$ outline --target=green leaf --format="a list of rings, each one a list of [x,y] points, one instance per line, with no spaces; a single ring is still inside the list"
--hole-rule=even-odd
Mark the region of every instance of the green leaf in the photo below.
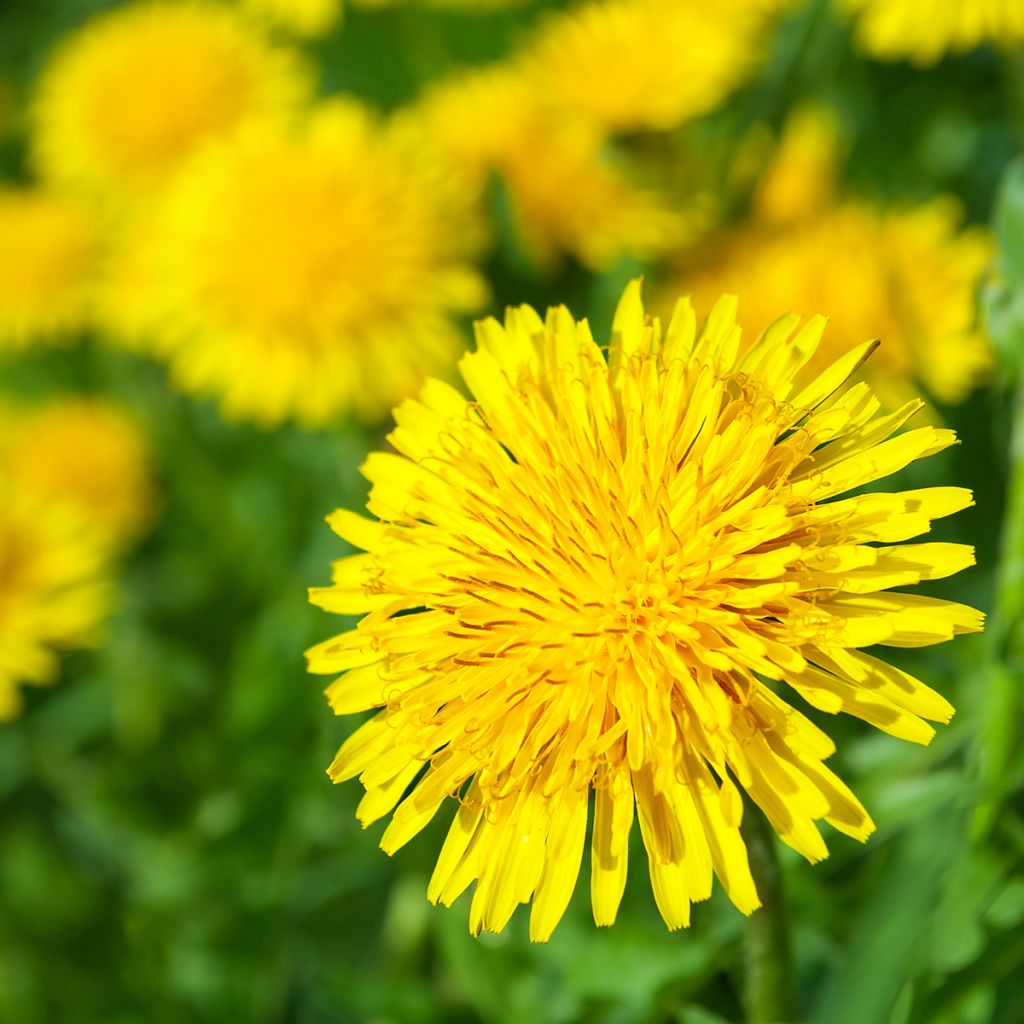
[[[994,225],[1001,253],[1002,264],[1005,275],[1013,285],[1024,286],[1024,159],[1017,158],[1008,168],[1003,178],[996,201]]]

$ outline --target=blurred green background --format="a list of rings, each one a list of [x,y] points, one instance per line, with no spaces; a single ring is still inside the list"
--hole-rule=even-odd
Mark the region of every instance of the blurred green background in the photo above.
[[[464,898],[452,911],[430,907],[424,890],[447,821],[439,820],[391,861],[375,847],[383,822],[362,833],[354,818],[359,786],[331,787],[323,770],[354,723],[330,717],[316,679],[305,676],[300,652],[340,626],[306,603],[305,587],[326,582],[329,561],[344,551],[322,520],[335,507],[361,508],[367,490],[357,466],[387,431],[347,421],[321,431],[225,424],[214,405],[172,392],[157,364],[88,339],[72,350],[29,353],[0,361],[4,391],[32,397],[70,389],[115,398],[137,414],[149,441],[162,498],[158,523],[122,564],[117,607],[100,650],[68,655],[57,687],[30,691],[25,715],[0,729],[0,1019],[13,1022],[402,1022],[704,1024],[741,1019],[743,919],[718,891],[687,931],[669,936],[657,914],[638,850],[617,925],[598,932],[591,923],[584,875],[566,918],[547,946],[530,946],[522,913],[502,936],[469,937]],[[826,721],[840,748],[832,763],[874,815],[879,830],[865,846],[831,834],[831,859],[813,868],[782,851],[797,961],[801,1019],[836,1024],[1017,1024],[1024,1019],[1024,823],[1021,718],[1021,553],[1012,529],[999,556],[1013,475],[1014,391],[1023,334],[1011,267],[989,292],[1001,368],[963,406],[941,410],[964,444],[905,473],[912,487],[948,482],[975,488],[978,505],[939,527],[936,537],[976,544],[978,568],[929,589],[994,613],[990,632],[900,660],[952,700],[959,712],[928,749],[904,744],[851,720]],[[849,187],[887,199],[918,199],[943,191],[960,196],[970,221],[990,222],[1009,163],[1024,139],[1024,57],[982,48],[925,70],[858,57],[847,26],[821,2],[784,14],[755,73],[721,108],[685,127],[692,144],[735,146],[755,124],[777,129],[803,99],[828,100],[855,129],[842,177]],[[321,71],[321,91],[352,90],[388,111],[449,67],[502,58],[551,3],[486,14],[402,7],[383,11],[352,10],[328,37],[305,44]],[[566,303],[604,334],[620,287],[643,266],[627,257],[599,276],[571,260],[545,274],[523,262],[511,230],[501,235],[486,267],[494,312],[511,302]],[[0,7],[0,75],[17,110],[54,41],[104,5],[83,0],[9,0]],[[1010,249],[1024,237],[1024,189],[1009,177],[998,230]],[[14,129],[0,143],[0,170],[12,182],[27,175],[23,139]],[[495,220],[501,224],[501,189],[493,189]]]

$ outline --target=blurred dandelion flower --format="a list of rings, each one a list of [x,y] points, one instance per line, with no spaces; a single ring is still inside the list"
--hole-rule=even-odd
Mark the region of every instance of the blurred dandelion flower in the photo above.
[[[693,234],[686,213],[673,209],[668,197],[634,182],[619,156],[593,126],[550,110],[520,73],[504,65],[461,74],[430,88],[404,115],[405,120],[442,148],[473,186],[482,189],[491,174],[498,174],[504,183],[517,236],[530,259],[541,266],[553,266],[567,252],[595,270],[607,269],[620,256],[649,259],[688,239]]]
[[[0,504],[0,720],[9,720],[22,711],[21,684],[45,685],[53,682],[59,669],[59,652],[93,644],[109,605],[109,587],[105,577],[105,548],[83,518],[66,507],[24,499],[6,473],[0,467],[0,480],[5,498]]]
[[[85,210],[67,199],[37,188],[0,188],[0,349],[23,348],[35,342],[68,342],[87,322],[92,273],[98,248],[97,226]]]
[[[884,60],[907,59],[920,66],[932,65],[948,53],[963,53],[986,43],[1001,45],[1019,45],[1024,42],[1024,6],[1017,0],[884,0],[839,0],[841,6],[857,18],[857,40],[867,53]]]
[[[93,399],[70,397],[48,401],[45,405],[8,414],[5,435],[0,451],[14,490],[40,504],[65,507],[82,516],[110,550],[121,550],[136,540],[152,519],[155,500],[147,449],[138,425],[119,406]]]
[[[819,308],[828,308],[833,327],[821,351],[822,358],[833,358],[856,339],[877,334],[883,340],[875,359],[864,367],[865,377],[889,409],[911,398],[921,382],[933,397],[947,404],[963,401],[992,366],[991,348],[977,314],[976,288],[993,254],[988,232],[981,228],[959,229],[960,213],[954,200],[939,199],[912,209],[883,211],[861,202],[847,202],[776,232],[753,227],[727,238],[718,251],[703,249],[696,274],[683,274],[674,287],[691,292],[699,304],[725,292],[743,288],[741,318],[745,328],[759,330],[770,324],[781,308],[803,313]]]
[[[833,742],[781,696],[786,686],[825,712],[847,711],[896,736],[925,744],[954,709],[923,683],[860,650],[873,644],[918,647],[982,629],[982,615],[966,606],[889,589],[949,575],[973,563],[972,548],[946,543],[901,544],[972,501],[961,487],[841,496],[955,443],[952,431],[929,427],[896,433],[921,402],[882,417],[867,385],[842,386],[875,345],[862,343],[819,375],[802,378],[825,324],[785,316],[752,345],[741,345],[733,298],[721,299],[698,334],[690,302],[681,300],[666,331],[644,313],[637,281],[619,303],[607,362],[586,325],[558,307],[543,321],[527,306],[478,325],[478,348],[460,364],[473,401],[435,381],[396,410],[395,453],[369,455],[371,520],[340,510],[329,519],[336,532],[363,552],[335,562],[332,586],[311,590],[312,601],[333,613],[365,615],[358,627],[308,651],[311,671],[342,674],[326,691],[336,714],[384,708],[343,745],[328,772],[336,782],[359,776],[366,790],[357,814],[365,826],[396,809],[380,844],[391,854],[422,829],[451,794],[461,801],[429,886],[429,899],[449,904],[475,880],[470,930],[502,930],[517,905],[532,900],[531,937],[545,941],[561,918],[577,880],[587,829],[589,792],[595,790],[590,890],[596,923],[612,924],[622,895],[635,806],[658,907],[670,929],[688,925],[691,902],[708,898],[716,874],[736,906],[748,914],[759,904],[739,829],[744,789],[787,843],[813,862],[827,855],[817,820],[863,841],[874,827],[862,805],[824,764]]]
[[[714,109],[753,70],[764,44],[771,15],[781,4],[767,1],[726,0],[712,5],[693,0],[595,0],[550,18],[524,53],[524,61],[540,95],[608,130],[666,129]]]
[[[258,124],[205,149],[174,183],[150,237],[153,253],[137,257],[154,286],[152,313],[160,351],[185,391],[218,397],[227,416],[272,424],[292,416],[305,424],[320,424],[351,408],[372,419],[418,387],[427,373],[445,373],[463,345],[451,315],[477,307],[486,297],[484,282],[468,260],[481,239],[472,192],[463,189],[425,146],[377,123],[367,109],[355,102],[333,101],[315,110],[299,125]]]
[[[231,9],[212,3],[156,1],[128,5],[97,17],[61,44],[40,78],[32,108],[32,144],[39,171],[49,179],[119,199],[162,183],[201,143],[251,117],[288,109],[307,94],[306,76],[297,58],[288,50],[269,45],[254,28]]]
[[[326,34],[340,22],[342,11],[342,0],[243,0],[244,7],[258,18],[264,19],[271,24],[302,37],[314,37]]]

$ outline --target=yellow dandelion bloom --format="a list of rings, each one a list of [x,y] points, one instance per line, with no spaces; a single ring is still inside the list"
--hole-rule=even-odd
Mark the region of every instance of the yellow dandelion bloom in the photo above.
[[[1024,44],[1024,6],[1017,0],[839,0],[841,7],[855,16],[858,42],[867,53],[884,60],[907,59],[920,66],[932,65],[948,53],[964,53],[986,43],[1007,46]]]
[[[527,306],[478,325],[478,349],[460,363],[472,400],[436,381],[397,409],[392,453],[373,453],[363,468],[371,482],[368,518],[337,510],[328,521],[359,553],[335,562],[332,585],[310,591],[314,603],[334,613],[365,615],[357,627],[308,651],[311,671],[339,675],[326,692],[336,714],[382,709],[344,743],[328,772],[336,782],[358,776],[366,791],[357,813],[365,826],[394,811],[380,845],[391,854],[422,829],[452,794],[460,801],[428,888],[429,899],[450,905],[475,879],[470,930],[501,930],[518,904],[532,901],[531,937],[546,941],[564,912],[578,877],[594,790],[590,893],[597,924],[612,924],[623,892],[634,813],[638,817],[655,899],[670,929],[688,925],[691,903],[708,898],[716,875],[737,907],[748,913],[759,905],[739,827],[744,789],[785,841],[812,862],[828,854],[817,821],[863,841],[874,826],[856,797],[824,764],[833,742],[783,697],[792,691],[826,713],[846,711],[898,737],[925,743],[954,710],[941,695],[862,649],[872,645],[919,647],[982,629],[982,614],[961,605],[889,589],[949,575],[973,563],[972,548],[948,543],[902,544],[972,501],[958,486],[842,496],[955,443],[952,431],[928,427],[897,433],[921,402],[884,416],[867,385],[842,386],[875,345],[861,344],[817,376],[801,373],[820,339],[825,320],[780,319],[755,343],[742,345],[732,298],[721,299],[699,332],[690,302],[681,299],[666,330],[645,314],[636,281],[626,291],[614,320],[609,358],[563,306],[542,319]]]
[[[291,417],[315,425],[350,409],[375,418],[418,387],[426,373],[445,373],[463,345],[451,314],[476,307],[486,298],[483,281],[469,261],[480,232],[470,207],[475,199],[427,149],[380,125],[357,103],[336,101],[319,107],[299,126],[258,125],[207,148],[171,187],[158,226],[151,231],[153,254],[138,261],[156,280],[152,311],[163,327],[158,345],[180,386],[193,393],[218,397],[226,414],[269,424]]]
[[[244,6],[249,12],[273,25],[303,37],[314,37],[326,34],[340,22],[342,11],[342,0],[242,0]]]
[[[609,130],[666,129],[713,109],[751,72],[767,35],[768,16],[778,3],[731,0],[710,4],[692,0],[596,0],[550,17],[523,57],[540,95]]]
[[[21,684],[45,685],[53,682],[59,670],[59,652],[92,645],[109,607],[109,587],[105,577],[104,548],[86,522],[67,508],[28,500],[16,490],[9,478],[0,470],[4,499],[0,504],[0,720],[10,720],[22,710]]]
[[[9,413],[0,454],[14,490],[40,504],[66,506],[86,519],[96,534],[114,549],[124,548],[137,538],[151,521],[155,500],[147,449],[137,424],[120,407],[100,400],[70,397],[50,401],[38,407]]]
[[[937,399],[947,404],[962,401],[990,369],[993,356],[976,312],[976,287],[993,254],[989,233],[978,227],[958,231],[959,215],[955,202],[941,199],[912,209],[881,211],[862,203],[848,202],[781,232],[741,231],[724,243],[719,252],[701,252],[699,270],[683,277],[677,286],[693,294],[699,304],[725,292],[742,290],[741,322],[746,330],[761,331],[784,309],[803,315],[821,307],[830,310],[831,338],[822,348],[822,358],[833,358],[856,339],[877,335],[882,343],[876,356],[863,370],[866,379],[890,409],[916,394],[918,381]]]
[[[32,141],[36,162],[43,175],[53,180],[122,198],[125,193],[138,193],[163,182],[201,143],[253,116],[289,109],[306,94],[306,79],[300,64],[290,51],[269,45],[241,16],[220,4],[158,0],[124,6],[94,18],[59,47],[41,76],[32,106]]]
[[[71,340],[87,321],[88,301],[98,244],[96,225],[84,209],[66,199],[37,188],[0,188],[0,349],[19,349],[35,342],[58,342]]]
[[[493,173],[498,175],[506,188],[514,227],[527,254],[539,265],[554,265],[567,252],[595,270],[607,269],[622,254],[646,259],[679,245],[693,233],[686,214],[674,209],[666,196],[632,181],[621,159],[593,126],[558,115],[543,102],[520,74],[506,66],[495,66],[458,75],[429,89],[404,115],[408,123],[445,150],[454,165],[477,187],[482,187]]]

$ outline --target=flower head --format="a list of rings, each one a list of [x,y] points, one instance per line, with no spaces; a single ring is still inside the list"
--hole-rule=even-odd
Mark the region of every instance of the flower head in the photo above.
[[[5,498],[0,504],[0,720],[14,718],[23,707],[19,689],[22,684],[49,684],[57,675],[60,652],[93,644],[109,605],[109,586],[106,576],[105,549],[87,522],[70,509],[24,498],[14,487],[9,476],[0,468],[0,480]]]
[[[553,265],[567,252],[594,269],[605,269],[622,255],[645,259],[665,251],[689,235],[686,216],[673,209],[665,196],[634,181],[621,157],[594,126],[549,107],[519,72],[504,65],[464,73],[432,87],[405,115],[410,127],[424,134],[445,150],[454,166],[476,187],[481,187],[493,173],[499,175],[506,190],[515,231],[528,256],[539,265]]]
[[[864,367],[865,377],[890,409],[912,397],[922,382],[932,396],[947,404],[962,401],[991,368],[991,348],[977,316],[975,293],[993,248],[987,232],[980,228],[959,229],[959,211],[952,200],[939,199],[915,208],[885,211],[861,202],[845,202],[780,231],[744,230],[725,240],[718,252],[703,252],[699,272],[683,276],[683,285],[699,303],[742,286],[741,320],[746,330],[761,331],[776,317],[780,308],[803,314],[817,308],[828,308],[833,326],[820,358],[833,358],[858,338],[876,335],[883,341],[874,359]]]
[[[712,5],[693,0],[591,0],[564,13],[552,16],[539,32],[524,58],[539,94],[608,130],[665,129],[714,109],[751,71],[763,45],[769,14],[781,4],[767,0],[726,0]]]
[[[1024,42],[1024,6],[1015,0],[846,0],[839,0],[841,6],[857,17],[857,39],[866,52],[881,59],[907,59],[920,66],[932,65],[948,53],[963,53],[986,43],[1012,45]]]
[[[151,521],[155,499],[147,450],[137,424],[120,407],[98,400],[64,397],[30,409],[9,412],[0,452],[10,480],[17,493],[43,505],[65,507],[84,518],[106,546],[114,550],[126,548]]]
[[[254,116],[261,116],[291,108],[306,92],[305,76],[292,52],[272,46],[230,8],[194,0],[157,0],[126,5],[96,17],[67,39],[42,74],[32,110],[33,146],[40,171],[50,179],[117,198],[161,184],[200,144]]]
[[[429,150],[378,124],[362,106],[338,101],[316,109],[300,126],[255,125],[208,148],[184,170],[170,190],[156,226],[146,234],[153,251],[135,257],[151,278],[154,333],[178,383],[191,392],[219,397],[226,414],[272,424],[289,416],[315,425],[352,408],[374,418],[418,386],[426,372],[444,373],[462,345],[451,315],[481,303],[485,286],[469,260],[480,233],[472,211],[473,191],[457,189],[446,167]]]
[[[973,563],[972,548],[946,543],[901,544],[972,501],[969,491],[954,487],[842,496],[955,442],[952,431],[928,427],[897,433],[920,402],[883,417],[867,385],[842,386],[875,346],[863,343],[818,375],[804,376],[825,322],[784,317],[753,344],[742,344],[732,299],[719,301],[699,333],[691,305],[681,300],[666,331],[644,312],[636,282],[619,303],[607,359],[582,323],[561,307],[542,318],[525,306],[479,324],[477,349],[460,363],[472,400],[435,381],[397,410],[392,453],[373,453],[366,462],[371,520],[340,510],[329,519],[336,532],[363,552],[336,562],[331,586],[312,590],[312,601],[333,612],[365,615],[357,627],[308,651],[311,671],[342,674],[326,690],[335,713],[382,709],[343,745],[328,772],[336,782],[358,776],[367,791],[357,813],[365,825],[395,810],[380,845],[390,854],[414,836],[453,794],[460,802],[429,886],[429,898],[449,904],[475,880],[470,929],[501,930],[518,904],[532,901],[531,936],[545,941],[564,912],[577,878],[595,791],[590,890],[597,924],[612,923],[623,891],[634,812],[646,847],[654,897],[669,928],[687,925],[691,903],[709,897],[714,874],[744,913],[759,905],[739,827],[744,789],[787,843],[813,862],[827,855],[818,820],[863,841],[874,826],[854,795],[824,764],[833,742],[783,697],[793,692],[824,712],[847,711],[897,736],[924,743],[953,710],[940,694],[861,649],[870,645],[921,646],[980,629],[982,616],[969,607],[889,589],[949,575]]]
[[[0,348],[22,348],[34,342],[58,342],[70,340],[86,323],[98,241],[96,225],[84,209],[64,198],[37,188],[2,188],[0,192]]]

